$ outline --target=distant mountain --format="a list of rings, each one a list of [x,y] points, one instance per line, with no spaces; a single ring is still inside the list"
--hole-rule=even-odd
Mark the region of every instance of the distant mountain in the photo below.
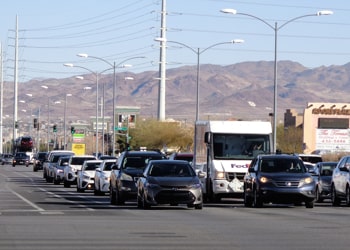
[[[226,119],[230,118],[253,119],[270,119],[268,114],[272,112],[274,87],[273,74],[274,63],[270,61],[260,61],[256,62],[244,62],[226,66],[212,65],[208,64],[200,66],[199,94],[200,98],[199,115],[200,119]],[[287,108],[292,108],[302,111],[308,102],[348,102],[348,93],[350,89],[350,63],[340,66],[307,68],[297,62],[287,61],[278,61],[278,118],[283,120],[283,114]],[[40,105],[41,116],[46,119],[48,102],[50,102],[50,115],[63,119],[65,94],[70,93],[72,97],[67,97],[67,118],[71,121],[79,119],[86,120],[96,115],[96,89],[94,75],[85,75],[83,81],[75,78],[33,80],[19,84],[19,100],[25,100],[25,104],[19,102],[19,116],[23,118],[22,109],[31,109],[32,114],[37,114]],[[139,73],[124,72],[117,74],[116,94],[117,98],[115,103],[119,106],[141,106],[141,116],[157,118],[158,102],[158,72],[152,71]],[[166,70],[166,117],[191,122],[195,119],[196,91],[196,66],[186,66]],[[103,76],[99,81],[99,94],[103,93],[103,85],[105,92],[105,115],[112,116],[113,75],[109,74]],[[13,83],[6,82],[4,89],[4,114],[13,115]],[[125,76],[131,76],[135,80],[125,80]],[[85,86],[90,86],[92,90],[83,90]],[[46,85],[49,89],[43,89],[41,85]],[[60,104],[53,103],[61,100]],[[28,93],[34,95],[29,98]]]

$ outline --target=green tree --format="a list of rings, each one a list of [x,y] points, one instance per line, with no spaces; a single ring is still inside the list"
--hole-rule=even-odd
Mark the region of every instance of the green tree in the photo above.
[[[277,148],[283,152],[284,153],[302,153],[303,151],[302,147],[303,143],[303,130],[302,128],[294,127],[289,127],[285,128],[283,124],[277,126]]]
[[[182,151],[190,151],[192,147],[193,143],[193,127],[188,127],[178,122],[161,122],[154,119],[145,119],[137,122],[135,128],[129,128],[129,134],[131,138],[129,142],[130,146],[134,149],[138,149],[141,147],[146,147],[149,149],[162,149],[166,146],[168,148],[175,148]]]

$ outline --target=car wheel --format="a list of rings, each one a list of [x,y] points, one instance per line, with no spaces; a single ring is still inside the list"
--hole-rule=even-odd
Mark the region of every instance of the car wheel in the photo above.
[[[115,197],[116,195],[116,204],[118,205],[122,205],[126,202],[125,201],[122,196],[118,189],[116,189],[115,195],[116,193]]]
[[[55,185],[59,185],[60,184],[60,180],[59,180],[56,178],[54,178],[53,182]]]
[[[350,206],[350,190],[349,186],[347,186],[346,191],[346,205],[349,206]]]
[[[261,196],[260,198],[257,190],[255,187],[254,191],[253,200],[253,206],[256,208],[261,208],[263,205],[263,201],[262,203]]]
[[[146,209],[144,210],[149,209],[151,208],[151,205],[149,204],[143,194],[142,205],[143,209]]]
[[[252,201],[251,196],[250,198],[246,192],[246,190],[244,190],[244,195],[243,193],[244,197],[243,195],[244,199],[244,206],[247,207],[251,207],[253,202]]]
[[[340,201],[339,197],[337,197],[336,191],[334,185],[332,185],[331,191],[331,195],[332,205],[334,206],[338,206],[340,205]]]
[[[35,167],[33,167],[33,172],[37,172],[39,170]]]
[[[196,210],[201,210],[203,207],[203,203],[199,203],[201,204],[195,204],[194,207]]]
[[[110,204],[112,205],[116,205],[117,204],[116,201],[116,196],[114,190],[113,192],[113,188],[110,188],[110,193],[109,191],[110,195]]]
[[[79,193],[83,193],[84,191],[84,189],[80,188],[79,187],[77,184],[77,192]]]
[[[320,203],[324,200],[321,198],[320,192],[318,187],[316,187],[315,194],[315,201]]]
[[[314,201],[306,201],[305,203],[305,207],[308,208],[313,208],[314,206]]]
[[[64,180],[64,187],[69,188],[70,188],[70,183],[66,180]]]
[[[137,207],[139,208],[143,208],[143,203],[139,193],[137,195]]]

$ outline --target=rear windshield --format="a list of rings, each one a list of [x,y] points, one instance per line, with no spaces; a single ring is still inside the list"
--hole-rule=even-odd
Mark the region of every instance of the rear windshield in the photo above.
[[[163,159],[163,156],[161,155],[146,155],[142,156],[127,156],[124,160],[122,166],[122,168],[145,168],[149,161],[152,160],[159,160]]]
[[[95,160],[95,158],[93,157],[73,157],[71,160],[70,164],[73,165],[83,165],[84,161],[89,160]]]

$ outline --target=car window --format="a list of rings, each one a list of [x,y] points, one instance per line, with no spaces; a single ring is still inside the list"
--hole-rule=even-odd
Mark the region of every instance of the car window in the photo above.
[[[71,163],[69,164],[74,165],[83,165],[84,161],[89,160],[93,160],[96,158],[86,157],[74,157],[71,159]]]
[[[162,159],[162,155],[144,155],[142,156],[129,156],[125,157],[123,162],[122,164],[122,168],[145,168],[150,160],[158,160]]]
[[[303,166],[301,162],[296,160],[290,159],[263,159],[261,162],[260,167],[260,171],[263,172],[273,173],[276,172],[282,172],[301,173],[305,173],[306,171],[305,167]]]
[[[92,171],[92,170],[96,170],[96,168],[100,167],[100,163],[89,163],[85,166],[85,170]]]
[[[191,165],[179,164],[156,164],[152,166],[151,167],[149,172],[150,176],[159,177],[164,177],[168,176],[175,177],[190,177],[195,175],[195,174],[190,166]]]

